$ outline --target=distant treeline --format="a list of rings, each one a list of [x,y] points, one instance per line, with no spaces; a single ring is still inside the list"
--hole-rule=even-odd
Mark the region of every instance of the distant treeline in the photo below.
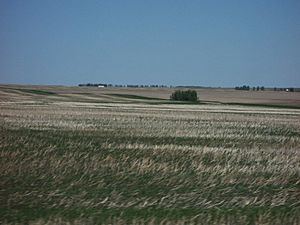
[[[125,87],[130,88],[171,88],[174,86],[160,85],[133,85],[135,84],[120,85],[106,84],[100,83],[89,83],[85,84],[80,84],[77,86],[83,87],[81,86],[92,87],[122,87],[127,88]]]
[[[296,92],[300,91],[299,87],[298,89],[296,88],[278,88],[274,87],[273,90],[276,91],[284,91],[291,92],[298,91]]]
[[[263,91],[267,90],[280,91],[292,92],[296,91],[300,91],[299,89],[293,88],[292,87],[286,88],[276,88],[278,87],[270,88],[266,88],[263,86],[257,86],[251,87],[247,85],[242,85],[244,86],[237,86],[236,85],[235,90],[240,90],[251,91],[249,90],[256,91]]]
[[[81,86],[92,87],[111,87],[114,85],[110,84],[96,83],[89,83],[85,84],[80,84],[77,86],[83,87]]]
[[[190,89],[194,89],[207,88],[211,88],[213,87],[197,86],[181,86],[163,85],[140,85],[132,84],[122,85],[118,85],[102,83],[88,83],[84,84],[80,84],[77,86],[84,87],[106,87],[129,88],[173,88]]]
[[[258,87],[260,86],[254,87],[251,88],[251,87],[247,85],[242,85],[244,86],[237,86],[236,85],[235,90],[243,90],[247,91],[251,90],[256,91],[261,91],[259,90],[264,91],[265,89],[265,87],[264,86]]]
[[[149,85],[138,85],[134,84],[118,85],[102,83],[88,83],[84,84],[80,84],[77,86],[84,87],[107,87],[130,88],[206,88],[202,86],[181,86],[163,85],[153,85],[155,84]]]
[[[214,87],[196,86],[182,86],[162,85],[140,85],[132,84],[122,85],[118,85],[102,83],[88,83],[84,84],[80,84],[77,86],[84,87],[99,87],[104,88],[108,87],[125,88],[171,88],[190,89],[196,89],[205,88],[209,89]],[[260,91],[271,90],[275,91],[298,92],[300,91],[300,88],[295,88],[291,87],[285,88],[276,88],[278,87],[270,88],[266,88],[263,86],[257,86],[251,87],[248,85],[244,85],[242,86],[237,86],[236,85],[235,90],[239,90],[250,91],[250,90],[255,91]]]

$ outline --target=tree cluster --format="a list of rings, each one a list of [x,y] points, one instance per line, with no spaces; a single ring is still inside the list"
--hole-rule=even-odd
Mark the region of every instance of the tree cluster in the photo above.
[[[244,85],[243,86],[239,86],[235,87],[235,90],[250,90],[250,86]]]
[[[185,90],[187,91],[181,90],[176,90],[175,93],[174,91],[170,97],[171,100],[182,101],[192,101],[194,102],[198,100],[197,93],[195,90]]]
[[[242,90],[249,91],[250,90],[250,86],[246,85],[242,85],[244,86],[239,86],[235,87],[235,90]],[[252,87],[252,90],[255,91],[260,91],[258,90],[264,91],[265,90],[264,86],[259,87],[259,86],[255,87]]]

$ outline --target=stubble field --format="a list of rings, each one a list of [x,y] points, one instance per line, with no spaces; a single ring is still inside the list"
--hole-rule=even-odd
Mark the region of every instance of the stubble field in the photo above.
[[[125,93],[118,90],[98,94],[96,90],[76,89],[75,93],[57,93],[54,88],[50,90],[5,86],[0,89],[0,222],[6,224],[176,224],[300,224],[300,109],[245,106],[217,104],[173,104],[154,95]]]

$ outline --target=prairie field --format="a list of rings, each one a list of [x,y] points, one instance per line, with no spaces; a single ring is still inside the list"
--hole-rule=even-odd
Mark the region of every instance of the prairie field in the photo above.
[[[1,85],[0,93],[0,223],[5,224],[261,224],[300,224],[300,93],[252,93],[240,92],[240,98],[232,91],[226,94],[207,94],[208,90],[202,90],[205,102],[196,104],[175,103],[167,100],[172,90],[160,90],[146,89],[142,90],[48,87]],[[261,106],[243,105],[239,103],[263,104]],[[230,98],[239,99],[233,102]],[[198,90],[200,101],[202,96]]]

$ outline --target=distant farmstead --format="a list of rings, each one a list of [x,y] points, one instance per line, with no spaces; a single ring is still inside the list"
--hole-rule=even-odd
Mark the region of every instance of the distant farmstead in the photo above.
[[[286,88],[285,91],[288,92],[294,92],[294,88]]]

